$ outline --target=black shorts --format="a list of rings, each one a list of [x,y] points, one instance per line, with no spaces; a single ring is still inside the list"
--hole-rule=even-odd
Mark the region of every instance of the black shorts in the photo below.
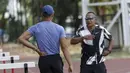
[[[80,73],[107,73],[106,67],[104,63],[102,62],[103,63],[92,65],[81,65],[80,69]]]
[[[39,58],[38,67],[39,65],[40,73],[63,73],[63,64],[62,59],[59,54],[55,54],[55,55],[41,56]]]

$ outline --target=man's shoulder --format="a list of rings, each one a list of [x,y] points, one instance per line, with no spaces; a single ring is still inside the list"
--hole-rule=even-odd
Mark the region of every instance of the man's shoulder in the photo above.
[[[84,30],[84,26],[78,26],[80,27],[76,30],[79,31]]]
[[[96,25],[97,28],[101,29],[105,29],[106,28],[101,25]]]
[[[57,28],[60,29],[64,29],[63,26],[60,25],[56,23],[54,23]]]
[[[30,28],[34,28],[38,25],[36,24],[29,27]]]

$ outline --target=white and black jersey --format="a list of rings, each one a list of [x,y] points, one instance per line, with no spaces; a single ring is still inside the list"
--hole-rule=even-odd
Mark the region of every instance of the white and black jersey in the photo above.
[[[106,39],[110,41],[112,39],[112,35],[103,27],[98,25],[95,25],[95,27],[92,31],[91,34],[95,36],[95,38],[93,40],[93,45],[86,44],[85,42],[82,42],[81,46],[82,48],[82,54],[84,55],[86,64],[88,65],[97,64],[105,61],[105,59],[103,55],[102,57],[103,50],[104,52],[105,46],[104,39]],[[83,26],[81,27],[77,30],[76,35],[78,37],[80,37],[80,31],[85,30]]]

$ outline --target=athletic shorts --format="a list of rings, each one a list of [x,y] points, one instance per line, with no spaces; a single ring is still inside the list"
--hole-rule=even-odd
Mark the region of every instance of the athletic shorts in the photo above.
[[[38,65],[39,67],[40,73],[63,73],[63,64],[62,59],[59,54],[55,54],[55,55],[41,56],[40,55]]]
[[[80,67],[80,73],[107,73],[106,67],[104,63],[99,63],[101,64],[89,65],[85,65]]]
[[[80,73],[107,73],[106,67],[104,63],[104,62],[97,64],[96,63],[91,65],[87,65],[86,63],[88,56],[84,55],[81,57]]]

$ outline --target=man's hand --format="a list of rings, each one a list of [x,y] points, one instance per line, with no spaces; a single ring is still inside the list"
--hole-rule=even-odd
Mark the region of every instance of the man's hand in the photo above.
[[[40,51],[36,49],[36,51],[39,55],[40,56],[44,56],[47,55],[43,52],[40,52]]]
[[[45,54],[46,53],[42,52],[37,53],[41,56],[45,56]]]
[[[68,71],[70,73],[74,72],[73,71],[73,66],[69,66]]]
[[[93,35],[87,35],[82,38],[88,40],[92,40],[96,37]]]
[[[106,56],[112,52],[109,50],[104,50],[102,55],[105,56]]]

